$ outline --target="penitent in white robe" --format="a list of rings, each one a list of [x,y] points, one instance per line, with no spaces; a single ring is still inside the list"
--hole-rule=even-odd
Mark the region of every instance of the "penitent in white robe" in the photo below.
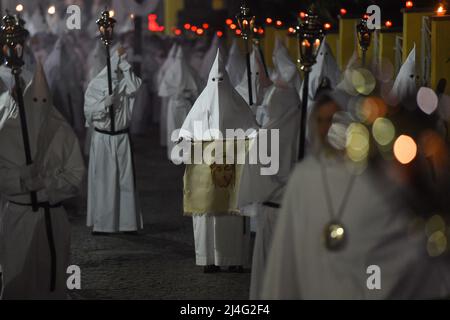
[[[198,95],[199,89],[198,80],[192,69],[188,64],[184,57],[183,48],[179,46],[172,64],[169,67],[163,77],[159,89],[159,94],[161,97],[170,98],[167,107],[167,151],[168,159],[171,159],[172,150],[178,138],[176,131],[181,128],[194,102]]]
[[[265,299],[424,299],[448,297],[450,290],[448,259],[445,255],[440,257],[430,258],[426,250],[427,240],[422,228],[411,228],[416,217],[402,205],[397,203],[398,197],[396,186],[381,179],[379,175],[366,171],[356,178],[341,220],[346,229],[348,240],[346,247],[339,251],[330,251],[325,248],[323,241],[323,229],[331,219],[326,202],[319,163],[317,157],[309,156],[298,165],[290,179],[281,208],[268,261],[261,297]],[[324,159],[333,206],[337,208],[341,203],[350,179],[349,167],[342,161]],[[367,268],[372,265],[379,266],[381,274],[381,290],[370,290],[367,285],[368,277]]]
[[[67,290],[66,284],[67,276],[66,271],[69,263],[70,247],[70,226],[64,208],[60,206],[50,209],[51,229],[55,245],[55,291],[50,291],[51,267],[51,256],[46,229],[45,208],[39,208],[38,212],[33,212],[30,206],[17,204],[30,204],[30,194],[23,182],[21,173],[25,164],[24,150],[19,117],[16,110],[7,118],[1,117],[5,121],[0,120],[0,143],[2,147],[0,151],[0,194],[6,202],[3,208],[0,226],[0,263],[3,269],[3,278],[2,299],[65,299]],[[37,74],[31,84],[25,91],[24,97],[28,123],[32,157],[43,182],[43,186],[37,192],[38,202],[47,202],[52,206],[74,196],[79,192],[84,175],[85,169],[78,141],[73,131],[60,114],[51,106],[48,88],[43,82],[43,71],[39,63]],[[0,109],[15,110],[17,107],[8,91],[0,97]]]
[[[227,129],[240,128],[246,130],[257,128],[252,112],[244,100],[235,90],[232,86],[225,68],[224,61],[219,48],[216,58],[210,72],[207,85],[195,103],[188,115],[182,127],[179,137],[186,140],[203,141],[218,139],[217,132],[219,131],[225,135]],[[223,215],[219,216],[206,212],[193,217],[194,236],[196,253],[196,265],[237,266],[244,266],[248,264],[249,256],[250,232],[248,220],[244,216]],[[194,130],[195,121],[200,121],[201,133]]]
[[[142,228],[142,219],[138,204],[137,194],[134,180],[133,163],[129,135],[125,133],[113,135],[93,131],[91,141],[88,186],[87,226],[92,227],[95,232],[111,232],[134,231]],[[115,131],[125,130],[129,127],[134,101],[134,95],[141,83],[140,79],[134,75],[129,64],[123,56],[119,58],[116,51],[111,60],[113,83],[115,118]],[[94,127],[101,130],[110,131],[111,123],[108,110],[105,105],[105,99],[108,94],[107,71],[106,67],[90,83],[85,95],[85,113],[87,121]]]
[[[167,135],[167,122],[169,97],[162,97],[161,100],[160,117],[159,121],[160,133],[160,142],[161,146],[166,146],[168,138]],[[166,72],[174,61],[178,46],[175,42],[172,46],[165,61],[161,66],[156,76],[156,84],[158,87],[158,96],[159,94],[161,85]]]

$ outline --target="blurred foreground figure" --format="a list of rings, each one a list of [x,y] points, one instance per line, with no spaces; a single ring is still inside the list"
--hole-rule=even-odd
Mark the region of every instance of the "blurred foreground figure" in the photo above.
[[[134,103],[134,95],[140,86],[141,80],[133,74],[130,64],[126,60],[123,49],[119,48],[114,54],[111,59],[113,95],[108,94],[107,66],[90,82],[85,95],[85,115],[88,123],[95,128],[92,134],[89,165],[88,192],[87,226],[93,227],[93,233],[133,232],[142,228],[142,222],[134,179],[133,161],[128,131]],[[109,108],[113,104],[115,125],[111,126],[111,120]]]
[[[25,91],[24,98],[32,155],[34,163],[30,166],[25,165],[24,149],[17,104],[8,90],[0,98],[0,177],[0,192],[6,203],[3,208],[0,226],[0,263],[3,269],[3,299],[66,299],[66,271],[69,262],[70,246],[70,228],[65,211],[60,202],[75,196],[79,192],[84,173],[84,165],[78,141],[72,129],[52,105],[51,97],[42,67],[39,63],[34,78]],[[36,191],[39,204],[38,212],[33,212],[30,199],[30,191]]]
[[[311,136],[317,140],[311,142],[313,153],[306,157],[296,168],[290,179],[281,208],[266,269],[261,298],[269,299],[427,299],[448,297],[450,293],[449,258],[442,246],[442,237],[447,237],[430,220],[438,220],[445,225],[441,216],[430,218],[425,225],[426,214],[448,213],[448,159],[448,151],[443,143],[435,143],[431,155],[419,140],[417,146],[426,152],[416,154],[414,140],[403,133],[421,137],[424,132],[424,116],[416,118],[416,114],[403,110],[392,118],[398,118],[402,123],[396,126],[387,118],[364,119],[372,124],[374,140],[381,145],[392,143],[393,148],[382,156],[373,149],[369,156],[370,134],[364,125],[350,118],[349,123],[334,121],[343,117],[341,113],[336,114],[330,130],[331,119],[322,113],[327,109],[319,108],[312,112],[310,126]],[[343,152],[331,147],[329,141],[337,143],[338,135],[330,140],[330,132],[340,132],[343,127]],[[382,106],[379,99],[368,96],[369,106]],[[435,164],[431,171],[439,172],[433,179],[427,162]],[[397,141],[390,128],[394,128],[398,134]]]
[[[185,214],[193,216],[193,222],[196,257],[196,264],[204,267],[204,272],[213,272],[220,271],[220,267],[228,266],[231,270],[240,271],[248,263],[249,255],[250,229],[246,218],[240,215],[232,200],[236,191],[238,176],[237,164],[225,162],[225,158],[230,156],[216,150],[216,154],[211,163],[188,165],[185,173],[184,204]],[[223,144],[227,129],[237,129],[248,130],[257,128],[252,112],[244,100],[235,90],[232,86],[225,68],[223,57],[219,49],[209,75],[208,83],[189,113],[181,129],[180,138],[195,145],[206,146],[210,143]],[[234,146],[235,142],[232,138],[227,146]],[[221,156],[223,161],[217,161]]]

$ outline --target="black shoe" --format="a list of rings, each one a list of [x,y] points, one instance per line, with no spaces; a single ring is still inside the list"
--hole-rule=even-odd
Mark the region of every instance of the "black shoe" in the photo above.
[[[221,268],[217,266],[213,265],[206,265],[208,266],[204,266],[203,271],[205,273],[216,273],[221,271]]]
[[[107,236],[111,234],[106,232],[93,231],[90,233],[94,236]]]
[[[230,266],[228,269],[229,272],[238,273],[243,273],[244,271],[244,270],[243,266]]]

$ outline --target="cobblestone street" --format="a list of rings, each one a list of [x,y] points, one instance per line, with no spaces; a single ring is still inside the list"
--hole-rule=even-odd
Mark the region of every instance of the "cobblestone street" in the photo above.
[[[195,256],[192,226],[192,219],[182,215],[182,187],[183,167],[174,165],[167,160],[165,149],[159,146],[158,128],[152,127],[147,136],[133,138],[138,187],[144,219],[144,230],[138,235],[130,235],[92,236],[90,229],[86,227],[85,196],[72,202],[68,209],[72,227],[72,263],[81,267],[82,290],[72,291],[70,295],[74,299],[247,299],[250,279],[250,273],[237,274],[225,271],[217,274],[204,274],[202,268],[195,266]]]

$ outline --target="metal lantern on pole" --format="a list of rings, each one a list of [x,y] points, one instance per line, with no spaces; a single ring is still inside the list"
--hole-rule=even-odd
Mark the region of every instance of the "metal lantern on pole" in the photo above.
[[[372,35],[370,30],[367,25],[367,19],[363,18],[362,18],[356,27],[358,42],[360,47],[362,51],[362,65],[365,66],[366,62],[366,54],[371,42]]]
[[[26,164],[30,166],[33,162],[31,152],[28,129],[27,121],[20,78],[21,68],[24,64],[23,58],[25,41],[29,34],[29,33],[24,27],[25,22],[17,16],[13,16],[8,13],[2,18],[1,35],[2,55],[4,59],[6,66],[10,68],[15,80],[15,94],[17,101],[21,126]],[[30,195],[32,207],[34,212],[38,211],[38,204],[36,192],[32,191]]]
[[[107,65],[108,81],[108,89],[109,95],[113,95],[112,80],[111,62],[110,51],[110,46],[112,42],[113,37],[113,33],[116,20],[111,17],[109,11],[105,9],[101,14],[101,17],[95,22],[98,26],[101,38],[101,42],[102,41],[106,49],[106,53],[107,57],[106,61]],[[114,107],[112,104],[109,108],[109,112],[111,123],[111,127],[110,129],[113,134],[115,131],[115,116]]]
[[[236,15],[236,19],[238,23],[239,27],[241,31],[241,36],[244,41],[246,54],[247,72],[248,83],[249,101],[249,105],[253,105],[253,97],[251,75],[250,50],[249,45],[249,38],[253,30],[254,25],[255,17],[250,14],[250,10],[245,1],[243,1],[240,8],[240,12]]]
[[[302,98],[300,134],[299,151],[299,160],[303,160],[305,153],[307,106],[308,103],[309,77],[312,67],[316,63],[316,59],[324,38],[324,32],[321,24],[312,7],[303,18],[299,18],[299,23],[296,27],[295,32],[298,38],[299,52],[298,62],[301,70],[304,74]]]

